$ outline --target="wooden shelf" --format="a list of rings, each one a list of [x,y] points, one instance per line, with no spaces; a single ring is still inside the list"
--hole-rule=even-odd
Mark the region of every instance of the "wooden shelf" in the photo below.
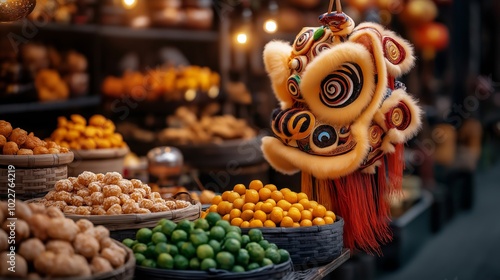
[[[0,105],[0,113],[4,114],[13,113],[19,113],[47,111],[59,110],[79,107],[83,107],[96,106],[100,104],[100,96],[88,96],[82,97],[74,98],[62,101],[44,102],[20,103],[4,104]]]

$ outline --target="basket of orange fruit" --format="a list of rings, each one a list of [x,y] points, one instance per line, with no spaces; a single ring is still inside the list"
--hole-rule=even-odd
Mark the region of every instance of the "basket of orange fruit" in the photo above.
[[[274,184],[264,184],[259,180],[252,180],[248,187],[243,184],[237,184],[232,189],[214,197],[211,205],[201,216],[203,217],[211,212],[217,212],[232,225],[240,227],[244,233],[253,228],[259,228],[266,239],[289,252],[296,271],[326,264],[332,261],[341,254],[343,246],[343,219],[317,202],[308,198],[307,194],[301,192],[297,193],[287,188],[278,189]]]

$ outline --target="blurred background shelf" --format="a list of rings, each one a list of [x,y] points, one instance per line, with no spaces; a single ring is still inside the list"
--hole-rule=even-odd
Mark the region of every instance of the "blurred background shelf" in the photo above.
[[[67,109],[84,107],[95,106],[99,105],[101,100],[100,96],[86,96],[66,100],[49,102],[38,102],[24,103],[4,104],[0,105],[0,113],[4,114],[11,113],[21,113],[40,112],[58,110],[63,110]]]

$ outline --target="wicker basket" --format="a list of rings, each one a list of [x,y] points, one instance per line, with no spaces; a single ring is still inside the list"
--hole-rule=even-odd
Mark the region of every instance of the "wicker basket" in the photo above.
[[[265,239],[275,244],[280,248],[287,250],[290,254],[295,270],[302,270],[326,264],[332,261],[341,254],[343,246],[343,232],[344,220],[337,216],[335,223],[328,225],[291,228],[280,227],[274,228],[259,228],[262,232]],[[247,234],[250,228],[242,228],[242,233]]]
[[[234,279],[265,280],[274,279],[278,280],[289,278],[288,276],[293,272],[293,266],[290,259],[286,262],[278,265],[267,266],[254,270],[245,272],[237,273],[214,269],[215,270],[203,271],[177,270],[157,269],[137,266],[135,272],[136,279],[148,279],[152,280],[169,279],[174,280],[197,279]]]
[[[70,153],[38,155],[14,155],[10,156],[0,155],[0,198],[4,198],[8,197],[9,187],[9,179],[15,179],[14,183],[15,199],[25,200],[43,196],[54,187],[54,184],[59,180],[67,178],[68,174],[67,164],[71,163],[74,158],[74,153]],[[12,173],[9,172],[9,164],[15,167]],[[9,174],[16,174],[14,178]]]
[[[89,150],[74,150],[75,158],[73,162],[68,167],[68,176],[76,177],[77,176],[85,171],[90,171],[96,173],[116,172],[123,173],[124,159],[129,150],[128,146],[124,148],[101,149]]]

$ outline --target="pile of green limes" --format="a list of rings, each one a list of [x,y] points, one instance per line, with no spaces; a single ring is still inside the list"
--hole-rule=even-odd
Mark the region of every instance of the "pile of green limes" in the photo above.
[[[141,228],[136,233],[136,240],[128,239],[123,240],[123,244],[132,249],[135,255],[137,265],[154,268],[186,270],[198,270],[221,269],[233,272],[241,272],[253,270],[264,266],[283,263],[289,260],[290,256],[286,250],[280,249],[274,244],[264,239],[259,229],[252,229],[247,234],[241,234],[241,229],[222,219],[218,213],[211,212],[204,218],[200,218],[193,222],[187,220],[183,220],[177,223],[162,218],[153,229]]]

